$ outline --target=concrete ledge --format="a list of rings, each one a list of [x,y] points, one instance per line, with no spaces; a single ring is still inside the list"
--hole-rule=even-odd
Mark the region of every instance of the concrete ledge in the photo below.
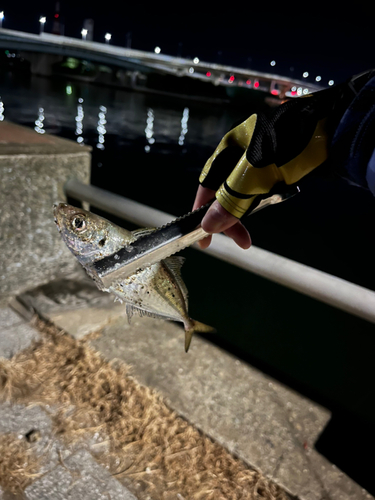
[[[6,304],[12,296],[46,282],[62,274],[73,271],[77,264],[71,259],[69,251],[61,245],[61,239],[53,223],[52,205],[57,201],[65,200],[63,185],[70,176],[79,177],[83,183],[89,183],[91,159],[90,147],[77,145],[77,143],[46,134],[39,134],[32,129],[20,126],[5,121],[0,123],[0,197],[1,201],[0,222],[0,304]]]

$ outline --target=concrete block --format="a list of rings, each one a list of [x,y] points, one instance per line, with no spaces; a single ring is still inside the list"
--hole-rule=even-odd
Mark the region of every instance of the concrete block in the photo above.
[[[10,358],[17,352],[29,346],[32,341],[40,338],[40,333],[27,323],[14,311],[8,307],[0,308],[0,357]]]
[[[1,201],[0,222],[0,304],[7,303],[10,297],[76,269],[76,263],[61,240],[53,220],[52,207],[53,203],[64,200],[63,186],[67,179],[73,176],[85,183],[89,183],[91,158],[90,154],[91,148],[47,134],[41,135],[33,130],[4,121],[0,123],[0,197]]]
[[[74,275],[65,279],[56,280],[21,295],[19,299],[26,307],[35,310],[38,314],[52,322],[58,327],[67,331],[73,336],[78,339],[92,332],[97,331],[110,322],[121,316],[126,321],[126,310],[124,304],[115,303],[112,295],[99,291],[92,279],[88,277],[81,266]]]

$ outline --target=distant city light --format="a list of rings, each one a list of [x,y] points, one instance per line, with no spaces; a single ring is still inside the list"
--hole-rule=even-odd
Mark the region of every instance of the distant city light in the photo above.
[[[111,41],[112,35],[110,33],[106,33],[105,36],[106,43],[109,43],[110,39]]]
[[[159,54],[161,52],[161,48],[158,46],[157,46],[154,48],[154,52],[157,54]]]
[[[37,120],[35,121],[35,125],[34,129],[37,133],[42,134],[46,133],[43,127],[43,122],[45,117],[44,114],[44,108],[40,107],[42,108],[39,108],[39,114]]]
[[[319,82],[320,80],[321,82],[321,76],[316,76],[315,81]]]
[[[186,107],[183,112],[181,122],[181,130],[179,138],[178,143],[181,147],[184,143],[185,137],[187,133],[188,129],[189,110],[190,109]]]
[[[306,71],[305,71],[302,76],[305,78],[307,78],[309,75],[310,74]]]
[[[273,59],[270,63],[271,66],[275,66],[276,65],[276,61],[274,60]]]
[[[72,89],[71,85],[67,85],[66,88],[66,93],[67,95],[71,95],[72,93]]]
[[[330,86],[334,85],[334,80],[329,80],[328,85]]]
[[[197,57],[196,56],[193,60],[194,64],[198,64],[199,62],[199,58]]]
[[[107,122],[106,119],[107,108],[104,106],[100,106],[99,109],[97,129],[98,135],[98,141],[96,145],[97,148],[103,150],[105,149],[104,143],[105,141],[104,135],[106,134],[106,128],[105,126]]]
[[[86,37],[88,33],[88,30],[86,29],[82,29],[81,33],[83,41],[84,40],[86,40]]]
[[[145,131],[146,139],[148,143],[145,147],[144,149],[146,153],[150,152],[151,146],[151,145],[155,143],[155,138],[153,137],[154,131],[154,113],[152,108],[148,108],[147,115],[146,126]]]

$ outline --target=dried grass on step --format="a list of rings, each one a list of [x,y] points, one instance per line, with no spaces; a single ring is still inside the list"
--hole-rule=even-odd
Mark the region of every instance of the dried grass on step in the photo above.
[[[113,367],[83,341],[77,341],[38,319],[37,327],[46,334],[43,340],[11,359],[0,362],[0,397],[19,402],[35,402],[59,405],[59,410],[54,417],[56,434],[68,442],[77,441],[95,433],[109,441],[109,451],[98,458],[109,467],[113,475],[135,491],[138,497],[166,500],[179,498],[193,500],[285,500],[289,498],[284,491],[258,472],[251,469],[218,444],[213,442],[169,408],[155,391],[141,385],[131,376],[126,366]]]

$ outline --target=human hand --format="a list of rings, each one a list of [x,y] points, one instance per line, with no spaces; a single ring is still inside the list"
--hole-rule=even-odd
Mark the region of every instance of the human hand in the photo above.
[[[237,245],[244,249],[248,249],[251,245],[251,238],[248,231],[237,218],[232,215],[220,205],[218,201],[214,201],[212,205],[206,214],[201,223],[202,228],[209,233],[218,233],[222,232],[234,240]],[[197,192],[193,208],[194,210],[211,201],[215,196],[215,191],[200,185]],[[212,236],[209,236],[197,243],[203,249],[207,248],[211,242]]]

